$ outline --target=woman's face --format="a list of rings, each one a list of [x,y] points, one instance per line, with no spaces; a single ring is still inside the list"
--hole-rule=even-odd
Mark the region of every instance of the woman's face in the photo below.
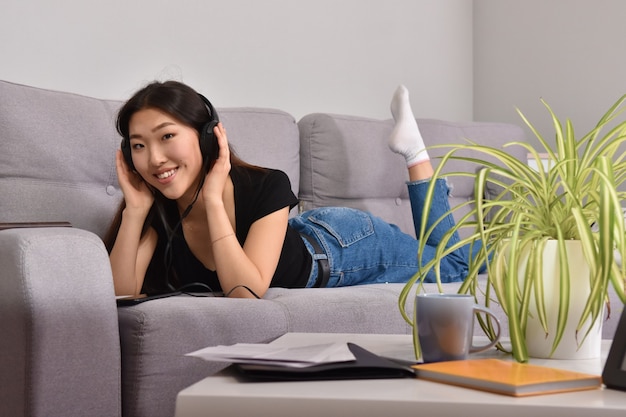
[[[168,114],[153,108],[147,108],[134,113],[129,122],[129,133],[132,159],[136,170],[147,183],[157,189],[166,197],[175,201],[183,197],[191,199],[199,183],[199,177],[202,167],[202,157],[199,144],[199,137],[196,130],[182,123]]]

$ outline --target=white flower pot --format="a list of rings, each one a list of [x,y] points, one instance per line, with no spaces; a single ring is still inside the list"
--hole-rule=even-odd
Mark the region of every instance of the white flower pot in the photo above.
[[[581,245],[579,241],[565,241],[569,260],[570,282],[570,295],[567,322],[564,334],[554,353],[550,355],[556,333],[560,293],[558,253],[557,241],[551,240],[546,243],[543,261],[543,277],[544,297],[548,326],[548,335],[537,318],[537,312],[534,295],[532,298],[526,332],[526,339],[529,356],[537,358],[568,359],[592,359],[599,358],[601,354],[602,324],[604,317],[598,317],[585,339],[585,334],[588,330],[592,319],[587,320],[579,332],[575,331],[590,293],[590,279],[589,268],[583,254]],[[523,279],[524,268],[520,268],[519,279]]]

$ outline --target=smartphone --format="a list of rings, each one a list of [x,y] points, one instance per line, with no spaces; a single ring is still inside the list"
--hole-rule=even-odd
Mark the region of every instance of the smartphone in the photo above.
[[[147,301],[169,297],[176,296],[182,294],[179,290],[174,292],[159,294],[150,295],[144,294],[140,294],[139,296],[135,296],[121,297],[116,299],[117,306],[127,306],[136,305]]]
[[[71,227],[71,223],[62,221],[53,221],[49,222],[0,222],[0,230],[10,229],[15,228],[29,228],[52,227]]]

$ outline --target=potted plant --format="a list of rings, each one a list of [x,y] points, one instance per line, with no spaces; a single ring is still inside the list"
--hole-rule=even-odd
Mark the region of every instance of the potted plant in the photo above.
[[[432,269],[440,284],[439,260],[453,250],[467,245],[471,255],[468,275],[458,292],[473,294],[478,302],[483,299],[487,307],[497,302],[508,317],[512,353],[518,362],[528,361],[531,334],[549,343],[547,358],[552,356],[562,345],[579,349],[590,335],[597,333],[607,306],[609,285],[613,285],[623,303],[626,263],[622,264],[626,249],[624,218],[621,202],[626,196],[620,187],[626,180],[626,147],[620,145],[626,141],[626,121],[616,120],[623,110],[625,94],[603,115],[596,127],[577,140],[571,120],[561,122],[546,102],[542,100],[552,119],[555,131],[554,145],[549,144],[518,109],[520,116],[536,137],[543,149],[539,152],[527,143],[510,142],[501,149],[482,145],[468,140],[467,144],[435,146],[446,150],[434,174],[434,178],[445,176],[450,179],[459,176],[471,177],[474,182],[474,199],[450,210],[453,215],[460,209],[464,213],[437,247],[438,257],[424,265],[404,288],[399,297],[400,310],[407,323],[412,321],[406,309],[407,297]],[[508,154],[506,147],[522,146],[542,168],[541,155],[548,160],[548,169],[538,169]],[[448,160],[463,160],[477,164],[476,172],[442,172]],[[427,218],[422,218],[419,257],[432,229],[427,227]],[[462,231],[463,238],[456,244],[446,247],[453,233]],[[490,322],[479,318],[481,326],[493,338],[493,330]],[[478,280],[480,267],[486,265],[487,281]],[[468,156],[467,149],[481,157]],[[577,302],[574,296],[580,289],[581,293]],[[487,199],[487,191],[494,195]]]

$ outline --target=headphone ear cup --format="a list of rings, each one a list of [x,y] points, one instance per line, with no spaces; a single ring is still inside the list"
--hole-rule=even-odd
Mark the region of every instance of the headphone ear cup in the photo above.
[[[206,166],[218,158],[219,151],[219,147],[217,143],[217,139],[214,133],[214,129],[217,125],[218,121],[213,120],[203,126],[202,131],[200,137],[200,148],[203,159],[204,166]]]
[[[125,161],[129,168],[133,171],[135,171],[135,168],[132,159],[130,144],[128,140],[124,139],[123,139],[121,143],[121,150]]]
[[[203,159],[204,168],[208,170],[211,166],[211,163],[217,159],[219,154],[219,147],[217,143],[217,139],[214,133],[214,129],[219,122],[219,117],[215,109],[209,100],[201,94],[197,94],[205,104],[209,113],[211,120],[203,126],[200,135],[200,147]]]

